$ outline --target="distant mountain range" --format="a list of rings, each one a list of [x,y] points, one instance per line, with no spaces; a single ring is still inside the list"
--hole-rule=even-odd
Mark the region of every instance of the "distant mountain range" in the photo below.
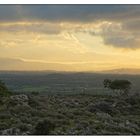
[[[118,69],[108,70],[100,71],[100,73],[105,73],[108,74],[106,73],[115,74],[140,74],[140,69],[128,68],[120,68],[122,69]]]

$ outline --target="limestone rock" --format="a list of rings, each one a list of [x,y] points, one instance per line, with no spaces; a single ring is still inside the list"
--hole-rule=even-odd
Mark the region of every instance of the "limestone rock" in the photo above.
[[[20,135],[20,130],[17,128],[11,128],[9,129],[8,129],[1,131],[1,135]]]
[[[23,105],[28,104],[29,99],[27,95],[22,94],[20,95],[14,95],[10,97],[10,101],[16,104],[21,104],[19,105],[25,104]]]

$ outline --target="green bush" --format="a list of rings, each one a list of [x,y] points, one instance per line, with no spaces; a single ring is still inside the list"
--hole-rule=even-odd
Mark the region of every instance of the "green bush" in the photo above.
[[[34,133],[32,134],[37,135],[48,135],[52,133],[50,133],[53,129],[54,131],[55,126],[54,123],[53,123],[50,121],[46,119],[45,120],[39,121],[35,127]]]
[[[9,128],[9,124],[6,122],[0,122],[0,130],[4,130],[8,128]]]
[[[29,100],[28,103],[31,107],[36,108],[39,106],[40,106],[39,101],[38,100],[34,98],[29,96]]]
[[[25,123],[19,123],[19,125],[18,123],[16,127],[20,129],[21,132],[25,132],[31,130],[32,125]]]
[[[8,91],[8,89],[5,84],[4,82],[0,81],[0,96],[7,96],[11,93]]]
[[[35,96],[39,95],[39,92],[34,91],[32,92],[30,93]]]

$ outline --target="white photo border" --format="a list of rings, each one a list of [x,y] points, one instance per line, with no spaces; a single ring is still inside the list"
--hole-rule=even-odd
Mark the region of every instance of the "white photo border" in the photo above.
[[[140,4],[140,0],[0,0],[0,4]]]

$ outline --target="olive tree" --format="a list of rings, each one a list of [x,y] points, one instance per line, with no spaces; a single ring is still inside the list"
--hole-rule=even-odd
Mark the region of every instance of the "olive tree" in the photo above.
[[[130,89],[131,89],[131,85],[132,85],[130,81],[126,80],[115,80],[111,81],[110,79],[105,79],[103,82],[105,88],[112,89],[110,90],[117,91],[115,90],[119,91],[119,93],[123,95],[127,95]]]

